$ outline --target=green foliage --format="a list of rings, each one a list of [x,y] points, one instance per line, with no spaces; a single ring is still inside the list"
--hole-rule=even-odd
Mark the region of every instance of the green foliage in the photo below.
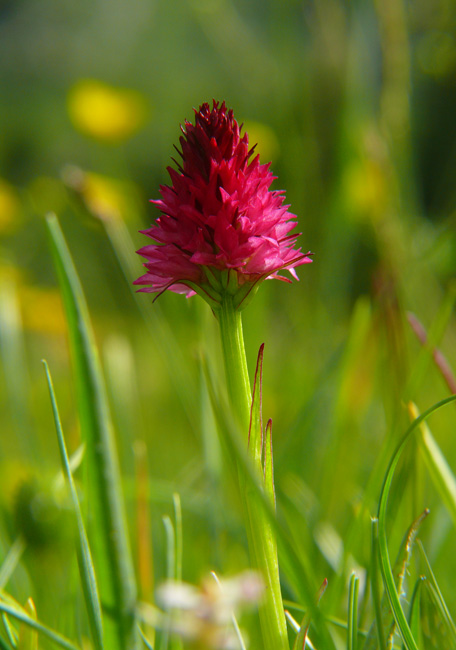
[[[71,3],[22,1],[3,3],[0,14],[0,115],[4,126],[0,156],[0,648],[101,648],[101,622],[107,648],[124,648],[131,632],[134,645],[175,650],[188,644],[166,633],[153,590],[168,576],[197,584],[211,570],[222,576],[241,572],[249,563],[236,473],[239,465],[277,540],[282,588],[291,623],[290,647],[333,648],[448,650],[455,646],[456,441],[454,404],[438,408],[454,390],[456,215],[454,6],[441,0],[405,4],[394,0],[361,3],[240,0],[118,3],[110,10],[99,0]],[[204,301],[168,294],[153,303],[150,296],[133,292],[132,281],[142,273],[136,249],[148,242],[139,233],[158,215],[148,198],[157,198],[182,123],[197,105],[214,97],[226,101],[248,128],[263,163],[270,161],[300,226],[300,246],[314,253],[314,263],[299,270],[300,283],[265,282],[243,315],[248,367],[253,378],[257,351],[264,341],[262,393],[255,391],[253,442],[258,463],[251,463],[226,403],[217,321]],[[130,126],[130,135],[107,140],[108,118],[90,133],[67,106],[85,76],[142,93],[143,121]],[[261,647],[256,612],[239,619],[240,637],[248,648]],[[50,399],[40,360],[47,358],[55,386]],[[55,222],[46,228],[43,216],[56,211],[72,257]],[[317,607],[314,593],[327,577],[328,587]],[[418,515],[431,511],[418,530]],[[135,605],[142,631],[136,632]],[[262,464],[267,490],[257,468]]]
[[[64,438],[57,403],[48,364],[44,361],[45,370],[49,388],[63,469],[69,485],[78,528],[77,551],[78,563],[87,611],[92,634],[94,647],[98,650],[103,650],[103,628],[101,608],[93,563],[76,488],[74,483]]]
[[[50,235],[51,248],[59,278],[69,327],[70,343],[78,391],[81,426],[87,449],[89,484],[88,492],[92,511],[91,524],[93,531],[98,577],[106,607],[112,608],[114,616],[114,629],[107,630],[109,647],[135,647],[135,606],[136,590],[122,501],[118,463],[109,412],[98,355],[81,286],[56,217],[50,217],[47,222]],[[82,538],[80,550],[85,597],[89,604],[89,616],[98,648],[102,645],[100,609],[95,591],[95,581],[88,546]],[[65,453],[61,451],[66,475],[69,476],[69,466],[65,459]],[[77,525],[82,535],[82,520]]]

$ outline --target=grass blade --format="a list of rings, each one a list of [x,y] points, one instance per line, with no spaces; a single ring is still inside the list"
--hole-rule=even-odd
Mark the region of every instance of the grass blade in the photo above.
[[[374,624],[376,628],[377,632],[378,647],[382,650],[386,650],[386,644],[384,631],[382,605],[380,591],[378,557],[378,518],[372,519],[372,543],[371,566],[371,587],[375,616],[375,620]],[[369,633],[364,646],[364,650],[377,647],[373,639],[373,634]]]
[[[12,648],[0,635],[0,650],[12,650]]]
[[[376,618],[375,625],[378,634],[375,634],[374,626],[371,627],[363,650],[373,650],[378,647],[377,640],[382,649],[391,647],[396,630],[396,622],[389,606],[388,597],[386,592],[380,602],[377,574],[378,540],[378,523],[375,519],[373,523],[372,576],[372,589]],[[405,579],[407,574],[414,545],[421,524],[428,515],[430,510],[426,509],[412,524],[405,535],[392,571],[396,577],[395,587],[399,600],[404,599],[406,593],[405,588]],[[388,640],[385,644],[385,633],[388,633]]]
[[[231,620],[239,645],[239,650],[247,650],[247,647],[242,636],[242,633],[238,623],[235,615],[233,611],[231,613]],[[210,573],[221,590],[222,589],[220,581],[216,573],[213,571]]]
[[[386,512],[389,493],[395,470],[405,446],[411,435],[421,423],[434,412],[444,406],[456,400],[456,396],[452,396],[439,402],[431,407],[420,416],[412,423],[397,447],[392,457],[386,473],[380,496],[378,516],[379,540],[379,554],[380,566],[385,587],[395,620],[403,640],[406,650],[418,650],[417,644],[413,636],[399,600],[393,575],[389,556],[386,533]]]
[[[17,647],[17,633],[13,628],[10,623],[6,614],[2,612],[2,621],[9,641],[12,647],[15,648]]]
[[[456,300],[456,283],[454,282],[449,284],[447,293],[434,320],[429,332],[429,336],[426,336],[426,342],[421,349],[411,370],[407,387],[404,394],[409,398],[414,395],[424,379],[431,360],[434,355],[434,350],[442,338],[453,313]],[[440,372],[442,367],[439,367]]]
[[[26,624],[33,629],[44,635],[64,650],[80,650],[76,645],[62,635],[36,620],[36,619],[27,614],[24,610],[16,605],[6,603],[2,597],[0,600],[0,611],[6,614],[22,623]]]
[[[57,434],[62,465],[69,487],[77,524],[78,535],[77,546],[77,556],[86,607],[95,650],[103,650],[103,632],[102,615],[93,563],[76,489],[73,478],[62,429],[60,417],[51,375],[47,363],[43,359],[52,406]]]
[[[22,623],[20,627],[17,648],[17,650],[38,650],[38,634],[36,630],[30,627],[25,623]],[[37,618],[36,609],[33,600],[29,598],[24,609],[35,621]]]
[[[175,537],[175,532],[173,524],[169,516],[165,515],[162,519],[165,530],[166,538],[166,576],[167,580],[175,580],[175,570],[176,566],[175,555],[176,550]]]
[[[440,614],[441,618],[444,622],[449,634],[452,639],[452,643],[453,647],[456,647],[456,627],[442,594],[423,546],[420,540],[418,543],[419,549],[425,565],[427,578],[428,578],[428,584],[437,608]]]
[[[420,450],[430,475],[441,498],[448,510],[453,520],[453,522],[456,526],[456,479],[449,465],[434,438],[428,426],[425,422],[421,422],[419,427],[420,433]],[[417,418],[420,414],[415,404],[411,402],[408,406],[409,414],[413,419]]]
[[[448,361],[439,348],[435,347],[432,351],[434,361],[451,393],[456,394],[456,379]],[[415,314],[408,312],[407,316],[409,323],[421,344],[425,347],[428,343],[428,339],[426,331],[424,327]]]
[[[288,610],[285,610],[285,614],[287,621],[292,628],[296,633],[299,633],[300,627],[300,626]]]
[[[420,621],[421,615],[421,595],[423,582],[425,578],[420,576],[415,585],[410,603],[410,611],[409,620],[410,628],[414,637],[417,641],[418,647],[422,647],[422,637]]]
[[[247,650],[247,647],[242,636],[242,633],[236,618],[234,614],[232,616],[232,621],[233,627],[235,631],[237,639],[239,643],[239,649],[242,650]]]
[[[349,602],[348,623],[347,646],[347,650],[357,650],[358,644],[357,642],[358,638],[358,604],[359,582],[359,578],[353,573],[350,578],[349,591]]]
[[[409,567],[412,553],[418,533],[420,527],[425,518],[429,515],[429,510],[425,509],[421,515],[412,523],[407,532],[402,543],[395,563],[393,569],[393,574],[397,576],[396,585],[396,591],[400,600],[404,600],[406,596],[405,580],[409,572]],[[391,643],[396,631],[396,625],[394,621],[389,636]]]
[[[18,537],[10,548],[0,568],[0,590],[5,587],[18,564],[26,547],[22,536]]]
[[[115,614],[111,619],[105,617],[104,624],[107,644],[111,650],[121,650],[138,647],[139,638],[135,621],[136,589],[126,526],[125,514],[120,489],[120,475],[106,393],[98,354],[83,292],[78,276],[56,217],[51,215],[47,220],[51,248],[61,288],[68,324],[70,345],[77,387],[78,404],[81,427],[86,444],[89,481],[89,489],[93,529],[92,547],[100,588],[100,596],[107,609]]]
[[[306,645],[306,641],[310,646],[310,642],[308,638],[308,633],[310,625],[311,619],[311,614],[310,610],[305,613],[302,621],[300,626],[298,626],[297,635],[295,642],[293,646],[293,650],[304,650]],[[327,579],[325,579],[322,584],[318,592],[316,600],[316,605],[320,602],[321,598],[326,590],[328,583]],[[290,622],[294,620],[288,612],[285,613],[289,615],[287,617]]]
[[[174,527],[169,515],[165,515],[162,519],[165,530],[166,538],[166,574],[167,580],[173,581],[175,577],[176,562],[175,558],[176,550],[176,541]],[[171,614],[168,610],[165,623],[163,627],[163,632],[160,645],[160,650],[167,650],[169,645],[169,639],[171,623]]]
[[[141,629],[139,627],[139,633],[142,640],[144,644],[148,650],[154,650],[153,646],[147,638]]]
[[[173,497],[175,524],[175,578],[178,582],[182,580],[183,543],[182,513],[180,496],[178,493],[174,493]]]

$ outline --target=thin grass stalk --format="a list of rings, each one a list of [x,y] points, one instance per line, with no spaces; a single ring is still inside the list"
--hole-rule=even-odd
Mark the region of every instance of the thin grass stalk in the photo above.
[[[100,650],[104,649],[102,614],[96,578],[90,549],[77,493],[72,474],[61,423],[60,416],[50,371],[47,363],[43,359],[51,401],[56,429],[62,466],[69,487],[78,530],[77,545],[77,558],[86,607],[95,650]]]
[[[24,611],[0,601],[0,612],[4,613],[22,623],[26,624],[31,628],[42,634],[52,641],[57,645],[65,650],[80,650],[79,647],[58,632],[41,623],[37,620],[29,615]]]
[[[422,557],[424,561],[424,565],[426,569],[428,587],[432,591],[442,619],[443,620],[448,631],[449,636],[452,638],[452,643],[456,648],[456,625],[452,617],[436,579],[430,563],[421,540],[418,540],[418,546]]]
[[[13,650],[14,646],[10,646],[1,636],[0,638],[0,650]]]
[[[6,586],[11,576],[18,565],[26,548],[26,544],[21,534],[14,542],[10,548],[0,568],[0,590]]]
[[[91,512],[92,549],[100,587],[100,596],[111,616],[106,615],[104,621],[106,644],[113,650],[130,650],[138,646],[139,638],[135,621],[136,588],[121,490],[120,471],[101,366],[82,288],[68,248],[56,217],[52,214],[47,220],[51,248],[61,288],[68,325],[70,346],[77,385],[78,406],[82,433],[87,445],[87,458]]]
[[[347,650],[357,650],[358,646],[357,639],[358,641],[358,603],[359,579],[353,572],[350,579],[349,590],[349,602],[348,623],[347,646]]]
[[[378,520],[378,529],[379,533],[378,542],[379,560],[384,584],[396,623],[399,629],[406,650],[419,650],[410,628],[402,608],[396,588],[389,555],[386,532],[386,513],[389,493],[395,469],[402,454],[403,450],[411,435],[420,424],[435,411],[449,403],[456,400],[456,396],[452,396],[441,401],[431,407],[415,420],[406,432],[392,457],[385,476],[379,501]]]
[[[421,623],[420,619],[421,615],[421,596],[423,584],[426,578],[422,576],[416,581],[410,602],[409,622],[410,628],[414,637],[417,641],[419,647],[422,648],[422,642]]]
[[[377,632],[378,644],[380,650],[386,650],[386,645],[385,634],[383,626],[382,606],[381,602],[378,559],[378,518],[372,518],[372,541],[371,564],[371,583],[372,597],[375,615],[375,624]]]
[[[12,647],[15,648],[17,647],[17,639],[18,635],[17,632],[10,623],[8,618],[6,614],[2,612],[2,616],[1,616],[4,628],[9,641]]]

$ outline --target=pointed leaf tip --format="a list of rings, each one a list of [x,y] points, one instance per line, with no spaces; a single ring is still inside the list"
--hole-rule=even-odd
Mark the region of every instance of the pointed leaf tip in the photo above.
[[[250,415],[250,420],[248,446],[254,460],[258,467],[261,468],[261,459],[263,443],[262,405],[262,384],[263,362],[264,342],[260,347],[257,359],[252,396],[252,401]]]
[[[319,602],[321,598],[324,594],[328,585],[328,578],[325,578],[323,581],[321,586],[320,587],[317,598],[317,602]]]

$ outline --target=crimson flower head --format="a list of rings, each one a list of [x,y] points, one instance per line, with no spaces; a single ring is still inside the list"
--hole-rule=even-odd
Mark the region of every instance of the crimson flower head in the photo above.
[[[241,134],[239,125],[225,105],[214,101],[212,108],[205,102],[195,113],[195,124],[185,121],[180,139],[181,151],[177,150],[182,159],[176,169],[168,167],[172,185],[160,187],[161,199],[152,201],[162,212],[152,227],[142,232],[154,241],[137,252],[146,259],[147,273],[134,282],[138,285],[145,285],[140,291],[161,293],[167,289],[190,296],[197,293],[203,296],[213,309],[217,309],[225,296],[232,296],[236,308],[242,308],[261,281],[268,278],[291,281],[279,273],[286,269],[297,279],[295,267],[311,262],[309,255],[294,247],[298,234],[289,234],[297,224],[295,217],[284,204],[284,192],[269,189],[274,178],[267,164],[260,164],[258,155],[253,156],[254,148],[249,148],[247,133]]]

